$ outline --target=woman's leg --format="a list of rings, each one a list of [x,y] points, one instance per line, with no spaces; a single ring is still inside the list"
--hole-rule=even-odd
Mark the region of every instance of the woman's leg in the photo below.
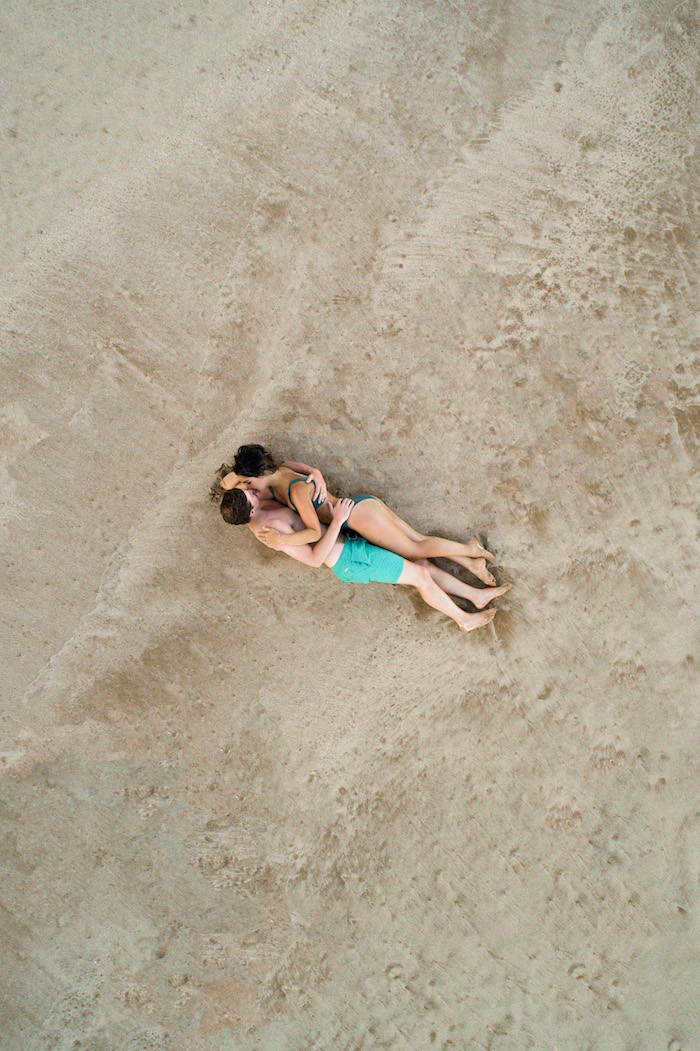
[[[468,570],[481,581],[489,586],[496,586],[496,579],[487,568],[487,564],[485,558],[456,557],[452,555],[451,560],[455,562]]]
[[[373,498],[357,503],[348,520],[348,525],[375,545],[391,550],[409,559],[445,557],[454,560],[474,572],[473,567],[462,560],[493,559],[493,555],[480,545],[476,539],[461,543],[437,537],[424,536],[404,522],[380,500]]]
[[[434,582],[446,593],[467,599],[480,609],[484,608],[489,602],[510,590],[512,584],[508,583],[500,587],[475,588],[463,582],[457,578],[433,565],[426,560],[418,560],[417,564],[427,569]]]
[[[496,579],[489,571],[485,557],[454,556],[450,559],[466,569],[488,586],[496,586]],[[384,505],[391,520],[410,540],[421,541],[427,539],[397,515],[389,508]]]
[[[404,565],[397,583],[416,587],[424,601],[431,606],[454,620],[462,631],[469,632],[488,623],[495,615],[496,609],[486,610],[473,614],[467,613],[460,609],[439,586],[435,583],[429,570],[425,567],[404,559]]]

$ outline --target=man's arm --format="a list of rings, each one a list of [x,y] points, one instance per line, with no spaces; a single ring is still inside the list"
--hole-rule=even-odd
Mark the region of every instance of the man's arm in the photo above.
[[[283,545],[276,548],[297,560],[313,568],[318,568],[324,563],[337,539],[340,531],[341,525],[346,521],[355,505],[352,500],[339,500],[334,507],[331,522],[322,538],[313,546],[308,544],[300,546]],[[297,536],[301,534],[290,534],[290,536]]]

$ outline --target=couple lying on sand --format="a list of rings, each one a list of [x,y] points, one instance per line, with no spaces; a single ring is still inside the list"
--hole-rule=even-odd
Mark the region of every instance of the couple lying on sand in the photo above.
[[[475,538],[463,543],[422,535],[403,521],[379,499],[364,493],[342,500],[328,493],[321,472],[302,463],[286,462],[279,466],[264,447],[255,444],[240,446],[232,465],[222,464],[211,490],[212,499],[220,499],[220,510],[225,522],[236,525],[247,524],[259,541],[314,568],[326,564],[341,581],[360,583],[373,581],[414,586],[426,603],[453,619],[465,633],[490,622],[497,611],[483,607],[510,589],[510,583],[498,588],[486,564],[494,558]],[[427,558],[448,558],[470,571],[488,587],[473,588],[428,562]],[[467,614],[452,601],[450,594],[470,600],[481,612]]]

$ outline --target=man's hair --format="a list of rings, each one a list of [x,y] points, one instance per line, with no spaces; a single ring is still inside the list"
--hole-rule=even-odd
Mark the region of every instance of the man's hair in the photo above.
[[[267,474],[272,474],[278,469],[279,465],[268,451],[262,446],[258,444],[250,444],[239,447],[233,463],[233,471],[241,477],[257,477]]]
[[[220,511],[222,516],[227,523],[235,525],[245,524],[249,522],[251,515],[251,506],[245,494],[242,490],[234,488],[225,492],[220,504]]]

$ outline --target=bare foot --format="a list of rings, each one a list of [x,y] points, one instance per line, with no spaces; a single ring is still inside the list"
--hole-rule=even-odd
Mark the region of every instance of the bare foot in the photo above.
[[[462,620],[458,624],[460,630],[466,633],[476,629],[487,624],[492,620],[496,613],[496,609],[490,609],[474,614],[466,614]]]
[[[512,584],[508,583],[500,587],[488,588],[479,590],[479,598],[470,597],[470,601],[479,609],[483,609],[490,601],[506,593],[511,588]]]
[[[491,562],[495,560],[495,556],[482,546],[479,542],[477,538],[470,538],[464,546],[468,549],[468,557],[478,558],[482,557]]]
[[[480,558],[469,559],[469,564],[465,566],[471,572],[484,583],[490,586],[496,586],[496,579],[486,567],[486,561],[484,557]]]

